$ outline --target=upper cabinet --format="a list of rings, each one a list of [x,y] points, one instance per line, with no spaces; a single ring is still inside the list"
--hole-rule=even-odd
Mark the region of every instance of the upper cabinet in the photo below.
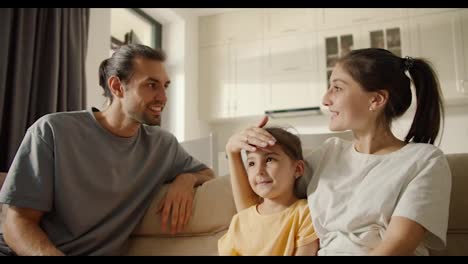
[[[277,37],[301,33],[316,29],[316,14],[317,10],[313,9],[301,8],[292,8],[282,9],[277,8],[273,9],[265,9],[265,38]]]
[[[448,12],[415,17],[410,19],[412,52],[415,57],[421,57],[426,58],[432,63],[439,78],[441,89],[447,104],[456,104],[462,102],[466,102],[467,94],[464,88],[467,77],[466,64],[468,55],[466,45],[467,33],[467,13],[464,9],[463,11]]]
[[[457,10],[457,8],[409,8],[408,11],[409,16],[413,17],[415,16],[431,14]]]
[[[468,96],[468,9],[463,9],[465,10],[460,11],[461,27],[461,41],[458,42],[458,46],[461,51],[463,55],[458,61],[458,67],[460,70],[460,77],[457,83],[457,88],[458,94],[461,94],[465,100]]]
[[[409,56],[426,58],[432,62],[440,80],[442,90],[447,103],[468,103],[468,9],[449,9],[359,8],[352,9],[334,8],[308,9],[250,9],[203,17],[199,19],[200,67],[200,109],[205,117],[211,120],[262,114],[266,110],[279,110],[320,106],[322,96],[326,91],[332,70],[338,60],[352,50],[372,47],[386,49],[401,57]]]
[[[215,45],[231,43],[236,43],[255,40],[261,40],[263,37],[264,18],[262,9],[250,9],[243,11],[234,11],[217,15],[208,16],[204,16],[199,19],[199,43],[202,48],[209,45]]]
[[[321,29],[327,29],[339,27],[350,26],[355,26],[367,23],[372,23],[379,22],[387,20],[403,18],[407,15],[406,9],[400,8],[322,8],[318,10],[317,19],[318,17],[317,26]]]
[[[256,115],[262,115],[264,110],[265,99],[263,73],[264,55],[262,43],[261,41],[250,41],[252,42],[241,43],[233,45],[233,60],[232,64],[235,68],[234,73],[234,83],[232,97],[234,101],[233,104],[232,117],[238,117]]]
[[[265,44],[266,58],[267,58],[265,66],[266,71],[265,76],[266,89],[265,91],[266,97],[265,110],[279,110],[310,107],[320,106],[320,84],[318,83],[317,44],[317,39],[315,31],[313,34],[288,36],[266,40]]]
[[[226,118],[239,117],[251,115],[262,115],[264,108],[264,100],[263,61],[262,41],[251,41],[251,42],[232,44],[219,45],[206,47],[200,49],[200,57],[199,64],[200,68],[199,75],[200,99],[199,104],[202,115],[206,120],[216,120]]]
[[[199,52],[199,56],[201,59],[199,61],[199,89],[200,93],[199,100],[199,107],[202,117],[208,120],[224,118],[228,117],[232,111],[232,92],[234,84],[234,68],[231,63],[232,59],[232,53],[230,45],[221,45],[201,48]]]
[[[403,57],[407,55],[410,49],[409,30],[408,19],[400,19],[387,22],[369,24],[361,26],[362,42],[362,48],[379,48],[386,49],[398,56]]]

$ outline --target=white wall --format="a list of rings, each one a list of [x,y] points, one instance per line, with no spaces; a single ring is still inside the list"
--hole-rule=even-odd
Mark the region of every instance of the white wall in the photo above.
[[[101,109],[105,102],[105,98],[103,95],[103,90],[99,85],[98,71],[100,63],[105,59],[109,57],[110,43],[110,9],[106,8],[91,8],[90,11],[89,32],[88,39],[88,50],[86,60],[86,66],[87,98],[87,107],[88,109],[93,106]]]
[[[446,106],[445,125],[443,133],[439,132],[439,137],[442,135],[442,140],[439,147],[446,153],[468,153],[468,105],[460,105],[456,106]],[[325,133],[329,132],[328,125],[328,115],[324,114],[320,115],[314,115],[303,117],[293,117],[273,119],[270,118],[269,124],[288,126],[292,126],[300,133]],[[239,119],[235,119],[228,122],[223,122],[212,124],[212,130],[217,134],[218,140],[218,150],[222,152],[229,137],[232,133],[237,132],[248,126],[254,125],[259,121],[261,117],[255,117]],[[395,122],[392,128],[396,136],[403,139],[410,127],[414,113],[414,111],[409,110],[403,117]],[[440,138],[436,139],[436,146],[439,142]]]
[[[163,115],[162,127],[170,131],[181,141],[207,136],[209,132],[208,124],[200,120],[198,112],[198,18],[183,9],[161,8],[143,8],[141,9],[163,25],[163,49],[168,55],[166,66],[172,83],[168,91],[168,103]],[[110,8],[92,8],[90,14],[90,26],[87,63],[87,106],[102,107],[105,102],[102,90],[98,84],[98,69],[100,62],[109,56],[110,38]]]

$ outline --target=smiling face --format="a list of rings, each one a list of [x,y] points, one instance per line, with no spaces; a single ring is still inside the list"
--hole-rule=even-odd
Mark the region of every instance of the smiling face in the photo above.
[[[134,61],[134,68],[132,76],[128,83],[124,85],[126,88],[123,103],[124,110],[127,116],[140,123],[150,125],[161,125],[161,115],[167,101],[166,90],[168,88],[170,81],[162,62],[155,60],[140,58],[136,58]]]
[[[370,110],[369,110],[371,103],[373,94],[364,90],[338,63],[334,69],[330,77],[330,86],[323,98],[322,104],[329,108],[331,115],[329,126],[330,131],[357,130],[361,130],[371,125],[375,121]]]
[[[294,195],[294,185],[296,178],[302,175],[301,171],[298,167],[298,164],[303,161],[294,161],[285,153],[280,145],[276,144],[275,145],[264,150],[259,150],[247,153],[247,164],[246,168],[251,188],[258,195],[266,199],[275,200],[287,199],[293,195]]]

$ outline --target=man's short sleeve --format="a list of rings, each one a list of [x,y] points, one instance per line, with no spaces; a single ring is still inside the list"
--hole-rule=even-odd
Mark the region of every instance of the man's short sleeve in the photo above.
[[[173,177],[169,180],[172,180],[177,176],[183,173],[188,173],[197,172],[204,169],[208,168],[207,166],[196,159],[186,152],[183,147],[179,144],[175,138],[174,137],[176,149],[174,161],[171,176]]]
[[[0,203],[3,203],[15,206],[34,209],[46,212],[51,210],[53,206],[53,192],[54,164],[53,143],[47,142],[43,132],[39,131],[37,127],[31,127],[27,132],[19,148],[8,173],[8,175],[0,192]]]

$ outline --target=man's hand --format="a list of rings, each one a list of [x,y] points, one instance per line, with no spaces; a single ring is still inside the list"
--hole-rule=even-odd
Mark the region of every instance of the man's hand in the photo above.
[[[195,175],[190,173],[185,173],[177,176],[173,182],[171,183],[165,196],[158,208],[158,212],[162,210],[161,219],[162,230],[166,232],[169,216],[171,216],[171,235],[182,231],[185,225],[187,224],[192,212],[192,206],[194,198],[194,189],[197,179]]]

